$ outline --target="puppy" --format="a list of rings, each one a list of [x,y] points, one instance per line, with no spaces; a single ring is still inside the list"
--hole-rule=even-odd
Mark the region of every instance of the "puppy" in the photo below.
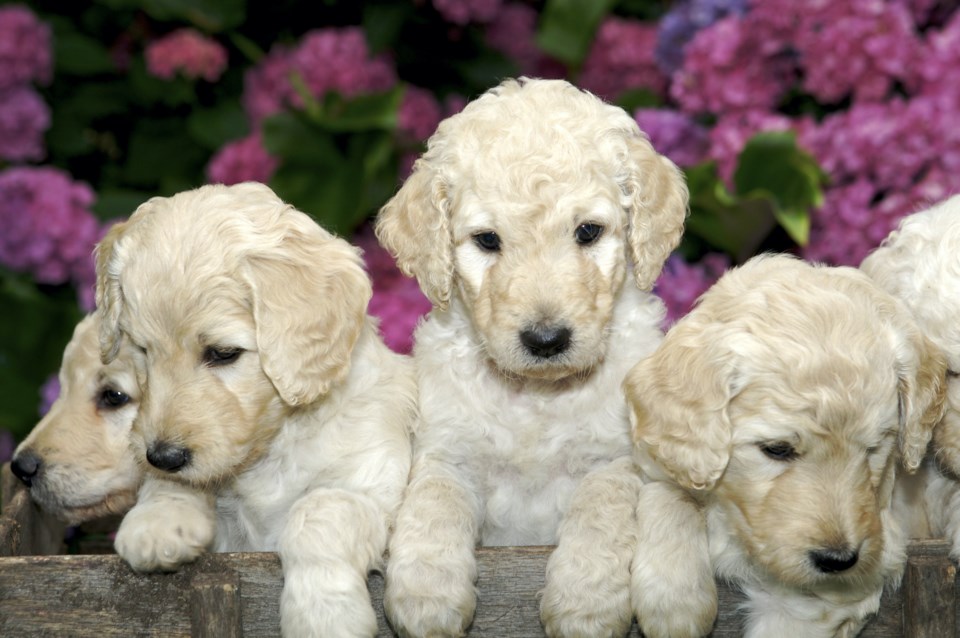
[[[954,196],[925,210],[906,217],[881,245],[864,260],[860,267],[885,289],[903,301],[913,314],[925,335],[941,350],[948,362],[946,409],[943,420],[935,427],[930,454],[921,472],[897,481],[897,511],[902,524],[913,538],[947,538],[952,544],[951,556],[960,561],[960,485],[956,482],[960,472],[960,330],[956,321],[960,311],[960,261],[957,257],[957,249],[960,245],[960,196]]]
[[[541,615],[549,635],[606,635],[626,632],[631,617],[628,584],[638,476],[632,467],[628,417],[620,383],[634,361],[653,350],[661,339],[662,303],[649,292],[667,256],[679,241],[687,208],[687,189],[678,168],[655,152],[630,115],[563,81],[506,80],[442,123],[405,184],[380,212],[376,229],[380,242],[394,254],[402,271],[415,277],[435,307],[414,334],[421,419],[416,437],[413,470],[390,549],[384,605],[395,629],[405,636],[455,636],[464,634],[476,609],[474,545],[560,544],[549,562]]]
[[[378,631],[365,580],[370,569],[378,569],[410,469],[410,431],[415,415],[415,379],[410,360],[391,352],[380,340],[375,322],[365,314],[372,288],[356,249],[325,231],[261,184],[247,183],[231,186],[213,185],[144,203],[126,223],[114,227],[97,249],[101,355],[106,362],[114,360],[124,336],[134,344],[143,394],[132,437],[133,446],[149,471],[135,507],[125,517],[117,533],[116,551],[139,571],[173,570],[208,548],[238,551],[279,551],[284,571],[280,627],[285,635],[371,636]]]
[[[65,349],[59,374],[60,394],[47,413],[18,447],[11,462],[11,470],[29,489],[32,499],[46,512],[72,525],[113,514],[122,514],[133,506],[143,475],[130,448],[130,434],[140,397],[130,344],[122,339],[117,357],[110,364],[101,364],[99,357],[98,323],[94,315],[89,315],[76,326],[71,340]]]
[[[629,372],[624,389],[632,408],[638,463],[649,475],[686,492],[701,502],[707,525],[685,523],[674,527],[674,543],[702,550],[704,528],[716,575],[742,588],[747,596],[747,636],[853,636],[878,606],[884,583],[897,583],[905,561],[905,538],[891,515],[891,497],[898,464],[916,471],[943,408],[945,361],[920,331],[904,307],[857,269],[816,267],[787,256],[762,256],[727,274],[703,296],[696,308],[669,331],[659,349]],[[650,577],[676,568],[660,548],[648,546],[640,533],[634,590],[644,612],[669,614],[669,598],[689,596],[687,591],[662,592],[670,584]],[[678,502],[680,516],[689,520],[689,502]],[[647,617],[646,625],[657,626],[660,619]]]

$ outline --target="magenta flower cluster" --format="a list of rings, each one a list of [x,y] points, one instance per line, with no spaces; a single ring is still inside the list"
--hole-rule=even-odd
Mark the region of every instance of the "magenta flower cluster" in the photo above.
[[[50,109],[33,86],[48,84],[52,78],[53,60],[50,28],[39,20],[27,7],[19,5],[0,6],[0,159],[9,162],[41,161],[45,155],[44,135],[51,123]]]
[[[54,285],[72,283],[77,287],[81,306],[86,310],[92,309],[94,274],[92,252],[103,231],[90,209],[95,197],[93,190],[84,183],[76,182],[65,172],[52,167],[12,167],[0,173],[0,229],[0,264],[14,271],[28,273],[39,283]]]
[[[174,31],[149,43],[144,52],[148,72],[159,78],[169,80],[179,73],[189,79],[202,79],[212,83],[218,80],[227,67],[228,59],[227,51],[220,43],[191,28],[183,28]]]

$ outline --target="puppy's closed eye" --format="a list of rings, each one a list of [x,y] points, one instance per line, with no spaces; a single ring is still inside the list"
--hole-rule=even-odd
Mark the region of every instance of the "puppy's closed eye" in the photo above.
[[[758,442],[759,449],[769,458],[778,461],[792,461],[800,456],[793,445],[785,441]]]
[[[203,363],[212,367],[229,365],[235,363],[243,353],[243,349],[235,347],[219,346],[209,346],[204,349],[202,357]]]

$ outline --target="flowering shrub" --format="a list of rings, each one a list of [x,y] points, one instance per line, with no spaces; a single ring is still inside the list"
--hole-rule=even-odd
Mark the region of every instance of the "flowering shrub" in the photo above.
[[[631,111],[656,148],[686,170],[692,208],[682,246],[669,260],[655,290],[665,299],[672,322],[726,269],[763,250],[782,250],[834,264],[857,264],[902,216],[960,187],[960,95],[953,88],[960,75],[960,13],[954,0],[808,0],[595,0],[409,0],[197,3],[163,0],[68,4],[38,1],[0,6],[0,306],[0,428],[22,436],[37,419],[37,406],[56,395],[53,373],[75,322],[92,307],[92,249],[107,227],[153,195],[167,195],[208,182],[262,181],[331,230],[362,246],[375,289],[371,307],[391,348],[408,352],[412,328],[430,307],[413,280],[402,276],[374,239],[368,221],[398,186],[439,121],[503,78],[521,74],[568,79]]]

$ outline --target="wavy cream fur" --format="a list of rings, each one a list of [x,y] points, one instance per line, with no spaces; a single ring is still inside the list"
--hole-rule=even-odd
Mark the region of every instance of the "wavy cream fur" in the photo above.
[[[95,315],[89,315],[78,324],[65,350],[59,374],[60,394],[47,413],[18,447],[13,458],[28,453],[37,456],[41,463],[37,476],[33,477],[30,492],[32,499],[47,512],[71,524],[76,524],[112,514],[121,514],[133,506],[143,475],[130,449],[131,428],[137,412],[140,395],[130,343],[125,340],[120,344],[118,356],[109,364],[102,364],[99,357],[98,323]],[[130,400],[119,408],[98,404],[98,398],[107,390],[123,392]]]
[[[955,196],[902,219],[896,230],[861,263],[861,269],[875,279],[880,285],[903,301],[913,313],[925,335],[939,348],[947,360],[950,373],[947,378],[946,410],[941,422],[936,426],[927,461],[915,477],[906,477],[897,484],[898,516],[913,538],[945,537],[952,542],[951,555],[960,559],[960,484],[956,481],[960,473],[960,378],[956,375],[960,368],[960,261],[957,254],[960,243],[960,196]]]
[[[379,213],[377,235],[406,272],[415,276],[436,307],[414,335],[422,418],[417,434],[412,475],[390,547],[385,604],[395,630],[409,636],[455,636],[464,634],[476,608],[474,545],[560,544],[549,562],[541,617],[550,636],[605,635],[625,632],[631,615],[627,586],[639,480],[630,461],[629,424],[620,384],[631,363],[652,351],[661,338],[662,303],[648,292],[668,255],[679,241],[687,206],[687,190],[677,167],[655,152],[630,115],[563,81],[507,80],[440,124],[409,179]],[[570,348],[553,358],[537,358],[523,347],[518,334],[535,324],[561,324],[572,329]],[[595,243],[583,247],[574,240],[578,225],[601,224],[605,231]],[[472,239],[479,232],[496,232],[502,242],[499,252],[483,251]]]
[[[682,489],[702,504],[712,564],[718,576],[740,586],[747,594],[747,636],[853,636],[877,608],[884,583],[897,583],[905,557],[905,538],[891,515],[891,495],[898,464],[915,470],[942,410],[944,361],[900,303],[855,269],[816,267],[786,256],[761,256],[730,272],[703,296],[696,308],[670,330],[657,352],[639,363],[626,377],[626,394],[632,406],[638,462],[646,472]],[[634,586],[641,626],[648,636],[697,634],[676,631],[677,618],[663,617],[665,581],[635,569]],[[683,544],[703,548],[702,525],[691,522],[691,504],[674,495],[674,533],[690,538]],[[860,558],[851,568],[830,574],[816,568],[810,553],[822,551],[857,550]],[[781,461],[764,454],[762,445],[786,441],[796,449],[796,458]],[[660,551],[655,542],[664,532],[642,532],[637,553]],[[688,602],[691,584],[683,581],[672,599]],[[686,556],[690,572],[703,574],[701,556]],[[670,495],[657,497],[659,511],[670,516]],[[660,589],[652,604],[646,605],[643,588]],[[707,600],[701,613],[715,610]]]
[[[122,335],[138,347],[137,365],[144,375],[144,393],[132,438],[139,457],[158,443],[187,447],[192,457],[182,469],[172,473],[150,468],[137,504],[124,519],[116,538],[116,551],[138,570],[174,569],[206,550],[280,551],[285,581],[281,604],[282,632],[291,636],[371,636],[378,630],[365,583],[368,571],[378,568],[411,465],[409,435],[415,412],[415,380],[410,361],[387,350],[365,310],[372,291],[357,251],[278,199],[265,185],[249,183],[232,186],[206,186],[170,197],[150,200],[107,236],[98,251],[98,281],[102,354],[108,361]],[[215,367],[203,362],[208,347],[243,350],[235,362]]]

